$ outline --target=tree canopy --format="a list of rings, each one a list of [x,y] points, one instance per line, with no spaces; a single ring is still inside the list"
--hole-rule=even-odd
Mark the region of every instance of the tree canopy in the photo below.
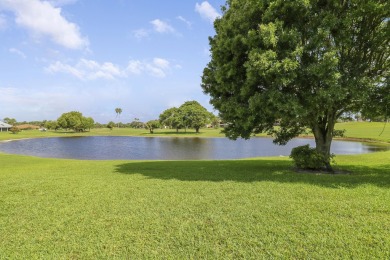
[[[179,110],[182,116],[185,129],[190,128],[194,128],[197,133],[198,133],[200,128],[206,126],[206,124],[210,123],[213,116],[210,112],[196,101],[187,101],[179,107]]]
[[[15,125],[17,122],[17,120],[13,118],[9,118],[7,117],[3,119],[4,122],[10,125]]]
[[[122,109],[120,108],[115,108],[115,110],[117,117],[119,116],[120,117],[121,112],[122,114]]]
[[[160,114],[159,116],[159,120],[161,124],[170,127],[168,128],[173,128],[177,131],[182,128],[184,127],[183,121],[182,118],[182,114],[181,114],[179,109],[175,107],[174,107],[167,109]]]
[[[276,144],[284,144],[309,128],[314,134],[317,150],[326,157],[326,168],[331,171],[330,160],[330,150],[335,122],[343,113],[359,111],[370,102],[387,101],[390,95],[386,89],[386,79],[389,75],[389,51],[390,31],[389,27],[390,1],[358,0],[300,0],[290,1],[268,0],[228,0],[223,10],[223,16],[214,23],[216,35],[210,38],[210,42],[212,58],[202,74],[202,85],[203,91],[211,96],[211,103],[220,113],[221,120],[228,122],[225,131],[227,136],[234,139],[239,137],[248,138],[254,133],[267,132],[274,135]],[[273,128],[276,121],[281,125],[277,128]],[[378,112],[385,110],[379,106]]]
[[[94,120],[90,117],[84,117],[81,112],[73,111],[67,113],[63,113],[57,120],[57,122],[58,126],[64,129],[71,129],[77,132],[82,132],[93,127],[94,125]]]
[[[154,129],[159,128],[160,126],[160,121],[158,120],[151,120],[145,123],[145,128],[149,130],[152,135],[154,133]]]
[[[174,107],[166,110],[161,113],[159,117],[161,124],[165,125],[171,128],[176,128],[177,131],[182,128],[194,128],[198,134],[200,128],[205,126],[215,117],[212,113],[208,112],[206,108],[205,108],[196,101],[187,101],[178,108]]]

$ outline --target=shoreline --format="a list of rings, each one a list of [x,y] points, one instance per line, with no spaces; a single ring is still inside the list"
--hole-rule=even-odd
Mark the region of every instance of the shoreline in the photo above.
[[[56,135],[52,136],[35,136],[31,137],[15,138],[0,140],[0,142],[8,142],[12,141],[33,139],[46,138],[60,138],[83,137],[133,137],[156,138],[228,138],[225,136],[205,136],[199,135],[201,136],[191,135],[187,136],[183,135],[184,136],[176,135],[172,136],[156,133],[156,135],[151,134],[147,133],[144,135],[131,135],[133,134],[125,135],[104,135],[106,134],[101,135],[97,134],[89,135],[83,135],[70,132],[68,133],[61,133],[65,135],[67,134],[71,134],[67,136]],[[379,144],[390,145],[390,140],[389,142],[381,140],[378,140],[370,138],[346,137],[336,137],[331,140],[356,142],[367,143],[375,143]],[[314,139],[314,136],[304,135],[298,136],[292,139],[298,138],[307,139]],[[260,136],[255,135],[250,138],[268,138],[272,139],[273,137],[268,135]],[[239,139],[241,138],[236,138]]]

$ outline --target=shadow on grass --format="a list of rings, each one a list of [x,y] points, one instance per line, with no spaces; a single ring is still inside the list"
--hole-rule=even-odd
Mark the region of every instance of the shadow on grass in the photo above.
[[[141,174],[152,179],[190,181],[200,181],[221,182],[225,181],[246,182],[254,182],[267,181],[285,183],[306,183],[319,186],[333,188],[352,188],[362,185],[371,184],[380,187],[390,188],[390,164],[371,167],[347,165],[343,165],[342,169],[350,171],[352,174],[324,174],[302,173],[295,172],[290,161],[276,160],[237,160],[235,161],[166,161],[136,162],[121,164],[116,166],[116,172],[123,174]]]

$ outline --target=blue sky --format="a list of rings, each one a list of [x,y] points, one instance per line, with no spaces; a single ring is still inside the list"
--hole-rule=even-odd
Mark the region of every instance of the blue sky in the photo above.
[[[221,14],[220,7],[226,2],[221,0],[198,1],[186,0],[56,0],[49,1],[37,0],[0,0],[0,119],[7,117],[15,118],[19,121],[50,120],[57,119],[63,112],[80,111],[85,115],[93,117],[97,122],[106,123],[111,120],[117,121],[114,109],[119,106],[123,110],[120,121],[129,122],[136,118],[145,121],[156,118],[165,109],[180,105],[187,100],[196,100],[212,112],[209,102],[209,97],[203,94],[200,86],[202,71],[210,59],[208,37],[214,35],[213,21]]]

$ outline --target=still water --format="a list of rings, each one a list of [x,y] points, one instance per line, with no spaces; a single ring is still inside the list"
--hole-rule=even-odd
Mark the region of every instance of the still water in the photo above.
[[[271,138],[253,138],[249,140],[240,139],[233,141],[226,138],[184,138],[150,137],[67,137],[65,138],[54,138],[32,139],[21,140],[4,142],[0,142],[0,151],[12,154],[16,154],[29,155],[48,158],[63,158],[104,160],[115,159],[146,160],[189,160],[212,159],[234,159],[265,156],[288,156],[292,148],[298,146],[308,144],[315,146],[314,140],[308,139],[293,139],[285,146],[274,145]],[[339,154],[358,154],[386,150],[390,150],[390,146],[383,146],[358,142],[340,141],[333,141],[332,146],[332,153]]]

